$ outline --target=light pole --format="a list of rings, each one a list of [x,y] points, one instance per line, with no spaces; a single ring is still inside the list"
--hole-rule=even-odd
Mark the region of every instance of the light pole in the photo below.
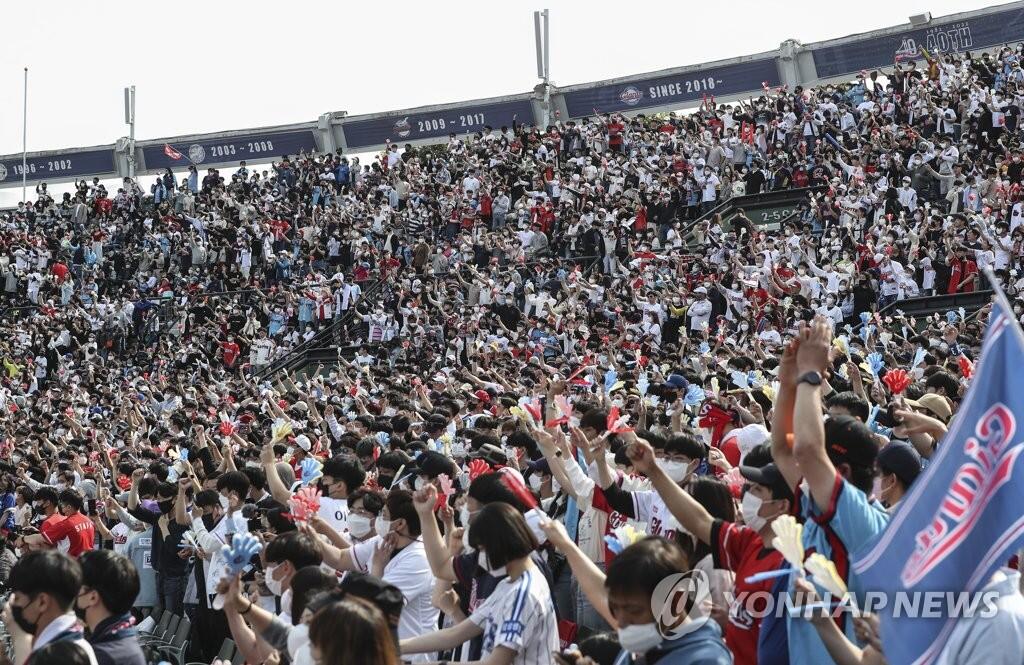
[[[128,157],[129,177],[134,181],[136,173],[135,150],[135,86],[133,85],[124,89],[125,111],[125,123],[129,125]]]
[[[549,9],[534,12],[535,38],[537,61],[537,75],[543,80],[542,129],[546,130],[550,121],[550,80],[549,37]]]
[[[26,197],[27,165],[27,91],[28,69],[26,66],[24,72],[23,110],[23,152],[22,175],[22,200],[27,207],[28,203]]]

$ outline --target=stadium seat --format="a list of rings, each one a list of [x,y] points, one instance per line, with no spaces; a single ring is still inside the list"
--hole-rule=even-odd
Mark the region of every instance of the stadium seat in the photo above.
[[[176,629],[167,644],[163,644],[156,647],[156,651],[162,656],[171,658],[178,665],[182,665],[184,661],[184,655],[188,645],[190,635],[191,623],[187,616],[181,618]]]

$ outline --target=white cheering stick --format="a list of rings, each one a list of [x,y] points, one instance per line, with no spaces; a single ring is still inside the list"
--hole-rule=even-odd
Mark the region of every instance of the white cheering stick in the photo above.
[[[811,576],[813,580],[841,602],[848,594],[847,586],[839,574],[834,562],[819,553],[813,553],[804,564],[805,569]],[[802,610],[825,609],[830,609],[823,601],[805,606]],[[854,599],[851,595],[850,600],[851,605],[856,609],[856,604]]]

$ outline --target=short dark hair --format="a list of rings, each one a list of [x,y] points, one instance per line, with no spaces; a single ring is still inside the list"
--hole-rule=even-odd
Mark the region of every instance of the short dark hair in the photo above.
[[[85,503],[81,493],[74,489],[69,488],[61,491],[58,497],[57,503],[60,504],[70,506],[80,511]]]
[[[48,486],[42,486],[35,493],[34,500],[42,502],[46,501],[54,505],[56,505],[58,501],[58,493],[55,488]]]
[[[959,384],[952,374],[943,370],[934,373],[926,379],[925,384],[927,388],[943,388],[947,396],[951,398],[958,398],[959,394]]]
[[[362,499],[364,509],[376,515],[380,515],[385,503],[383,495],[380,492],[363,487],[348,495],[347,503],[350,508],[357,501]]]
[[[607,419],[608,413],[604,409],[594,408],[584,412],[580,419],[580,428],[589,427],[593,429],[599,433],[604,432],[607,428]]]
[[[219,495],[217,491],[213,490],[203,490],[197,493],[196,493],[194,501],[197,506],[204,508],[219,505]]]
[[[510,561],[527,556],[538,547],[538,543],[521,512],[506,502],[494,502],[486,504],[473,519],[473,527],[469,532],[470,546],[476,548],[482,547],[487,554],[488,560],[493,566],[504,566]]]
[[[468,490],[468,495],[483,504],[502,502],[512,505],[524,513],[530,509],[502,482],[500,473],[488,473],[479,476],[472,481]]]
[[[826,402],[826,408],[838,407],[845,409],[849,414],[864,422],[869,418],[869,408],[868,401],[851,391],[846,391],[831,396]]]
[[[688,433],[681,433],[673,436],[666,441],[664,449],[667,453],[676,453],[685,455],[692,460],[706,459],[708,453],[706,445],[695,435]]]
[[[11,569],[8,581],[9,589],[31,596],[45,593],[52,597],[65,612],[69,610],[82,585],[82,571],[79,562],[56,550],[43,550],[26,553]]]
[[[421,525],[419,516],[414,506],[411,493],[405,490],[396,490],[391,491],[386,499],[385,504],[390,515],[390,520],[405,519],[411,536],[418,537],[421,533]]]
[[[249,479],[250,487],[260,491],[266,490],[267,484],[267,480],[265,472],[261,468],[247,467],[242,470],[242,471],[246,476]]]
[[[90,665],[91,661],[84,648],[76,641],[61,640],[63,641],[50,642],[32,653],[32,662],[38,665]]]
[[[216,487],[218,492],[226,490],[237,494],[240,500],[244,500],[249,491],[250,485],[249,479],[243,472],[237,471],[230,471],[223,474],[217,478]]]
[[[683,550],[676,544],[659,537],[647,537],[626,548],[608,564],[605,586],[609,593],[651,596],[661,581],[670,575],[689,572],[690,564]]]
[[[140,589],[140,582],[138,572],[131,560],[110,550],[89,550],[79,557],[82,575],[82,586],[97,592],[105,608],[115,615],[123,615],[131,610]]]
[[[322,470],[323,476],[329,476],[333,478],[337,481],[345,481],[348,492],[353,492],[365,482],[366,474],[359,460],[346,457],[342,455],[337,455],[329,460],[325,463]]]
[[[268,544],[265,553],[266,561],[270,563],[280,563],[286,561],[291,562],[296,570],[309,566],[319,566],[322,562],[322,556],[317,543],[308,534],[298,531],[290,531],[275,538]]]
[[[401,450],[393,450],[383,454],[377,460],[377,469],[386,469],[396,471],[403,466],[407,466],[413,460],[408,454]]]

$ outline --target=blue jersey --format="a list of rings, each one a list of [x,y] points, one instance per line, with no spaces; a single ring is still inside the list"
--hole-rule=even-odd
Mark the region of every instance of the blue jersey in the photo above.
[[[804,495],[797,488],[797,496],[804,521],[803,540],[806,557],[816,552],[833,561],[840,575],[846,582],[849,589],[855,593],[859,590],[857,580],[850,575],[849,553],[863,546],[883,531],[890,517],[878,501],[872,501],[861,491],[848,482],[837,472],[832,494],[826,511],[819,510],[810,495]],[[791,665],[818,665],[832,661],[814,626],[803,617],[787,615],[787,632]],[[839,618],[840,626],[849,638],[856,643],[852,622],[846,613]]]

